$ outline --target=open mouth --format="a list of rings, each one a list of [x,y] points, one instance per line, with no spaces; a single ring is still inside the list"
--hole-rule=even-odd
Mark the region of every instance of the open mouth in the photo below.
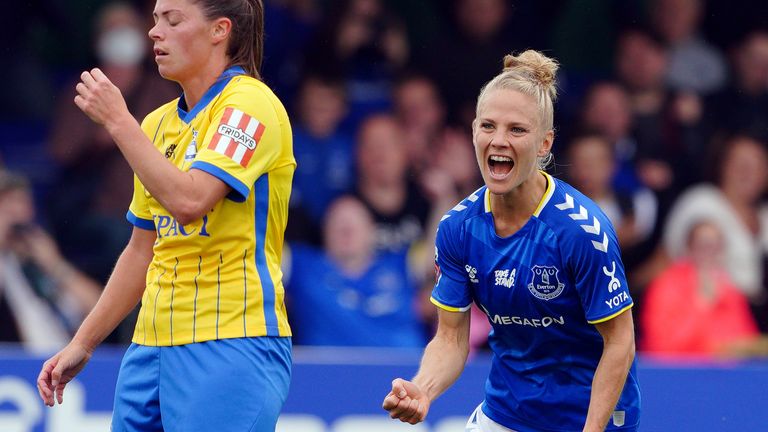
[[[166,54],[168,53],[158,48],[154,48],[154,53],[156,57],[160,57],[168,55]]]
[[[515,163],[511,158],[504,156],[493,155],[488,158],[488,164],[490,172],[493,177],[502,178],[509,174],[513,168]]]

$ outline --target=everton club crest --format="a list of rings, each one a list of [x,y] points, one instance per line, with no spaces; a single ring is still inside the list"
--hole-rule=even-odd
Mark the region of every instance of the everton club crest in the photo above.
[[[559,296],[562,292],[564,288],[564,284],[559,281],[558,276],[559,270],[553,266],[544,266],[536,265],[531,268],[532,274],[532,280],[527,286],[530,292],[536,297],[543,300],[550,300]]]

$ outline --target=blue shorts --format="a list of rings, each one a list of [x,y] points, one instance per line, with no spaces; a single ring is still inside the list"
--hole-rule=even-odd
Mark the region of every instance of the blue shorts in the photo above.
[[[116,386],[111,432],[192,431],[273,432],[281,409],[288,393],[291,371],[291,339],[278,337],[258,337],[215,340],[178,346],[156,347],[131,344],[123,358]]]

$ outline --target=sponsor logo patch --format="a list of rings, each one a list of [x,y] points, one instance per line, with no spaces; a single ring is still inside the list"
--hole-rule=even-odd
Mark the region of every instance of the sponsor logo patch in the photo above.
[[[216,152],[224,155],[230,158],[244,167],[246,167],[265,131],[265,126],[255,119],[246,114],[242,111],[229,107],[225,109],[224,114],[208,147],[210,149]]]

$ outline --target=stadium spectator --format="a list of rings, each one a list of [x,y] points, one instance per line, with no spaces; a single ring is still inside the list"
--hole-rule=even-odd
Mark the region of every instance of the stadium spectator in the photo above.
[[[431,167],[433,154],[446,127],[446,110],[436,85],[431,79],[423,75],[411,74],[399,79],[393,90],[393,101],[394,115],[400,123],[404,133],[408,155],[409,166],[412,171],[419,172],[427,168]]]
[[[290,123],[282,103],[261,79],[264,33],[264,13],[262,0],[157,0],[153,14],[155,24],[149,32],[160,75],[181,85],[184,94],[152,111],[140,124],[130,112],[120,91],[98,67],[82,73],[74,103],[108,132],[135,173],[133,198],[126,217],[134,226],[130,240],[120,257],[100,299],[69,344],[43,364],[37,381],[39,394],[46,405],[63,402],[63,389],[86,365],[96,347],[141,299],[142,305],[131,345],[125,353],[117,381],[111,431],[164,430],[273,431],[287,394],[291,375],[291,334],[285,310],[280,266],[294,164]]]
[[[130,229],[124,222],[125,209],[131,199],[132,172],[106,131],[92,122],[73,104],[75,81],[57,96],[57,105],[48,145],[49,152],[61,169],[47,201],[47,213],[52,225],[53,233],[61,245],[64,253],[90,274],[104,283],[107,279],[117,257],[130,236]],[[99,14],[95,23],[96,37],[94,47],[99,66],[124,95],[130,111],[140,119],[159,105],[178,97],[178,87],[160,78],[145,62],[149,49],[144,21],[136,10],[126,3],[109,3]]]
[[[720,52],[710,45],[700,34],[700,24],[705,12],[705,3],[701,0],[653,0],[650,5],[654,29],[667,45],[669,63],[666,74],[666,81],[671,89],[681,91],[692,92],[702,95],[711,93],[721,87],[725,83],[727,76],[727,66]]]
[[[293,129],[295,158],[301,169],[296,172],[294,177],[288,228],[286,234],[288,241],[306,241],[319,245],[321,240],[318,234],[328,205],[340,195],[350,192],[355,182],[354,157],[354,140],[338,127],[348,111],[344,83],[335,78],[318,75],[310,75],[304,79],[300,89],[297,107],[296,123]]]
[[[343,0],[332,3],[324,21],[307,49],[304,69],[307,73],[315,71],[342,77],[346,86],[349,105],[349,116],[344,123],[354,130],[368,115],[389,109],[391,105],[391,92],[394,79],[406,63],[411,53],[405,30],[399,19],[391,14],[382,0]]]
[[[684,234],[686,241],[685,252],[651,283],[645,297],[641,318],[642,336],[642,349],[649,352],[668,354],[726,354],[734,347],[758,340],[759,332],[745,296],[733,283],[725,266],[724,257],[726,239],[719,223],[704,219],[692,223]]]
[[[768,142],[768,33],[764,29],[748,33],[735,49],[732,64],[734,71],[733,78],[729,86],[706,100],[704,124],[708,132],[707,136],[716,141],[722,141],[725,137],[735,134],[747,134],[757,137],[763,142]]]
[[[674,180],[674,174],[671,163],[675,158],[675,148],[668,145],[664,135],[671,95],[665,85],[665,75],[668,63],[668,55],[663,45],[649,33],[640,29],[628,29],[619,36],[616,58],[616,67],[619,78],[628,91],[630,107],[632,114],[632,134],[637,144],[636,153],[634,157],[637,174],[644,185],[656,191],[663,191],[671,187]]]
[[[457,380],[463,369],[469,352],[470,308],[474,302],[485,312],[494,329],[488,339],[493,352],[491,371],[486,383],[485,399],[470,417],[466,429],[484,431],[515,430],[637,430],[639,419],[639,388],[635,373],[632,305],[616,238],[609,221],[594,203],[567,184],[541,171],[551,160],[551,150],[554,139],[553,112],[557,63],[539,52],[531,50],[504,57],[504,70],[483,87],[477,100],[477,117],[473,125],[474,150],[486,185],[450,210],[439,224],[435,254],[438,278],[430,300],[440,308],[437,333],[425,350],[418,373],[411,381],[395,378],[382,406],[393,419],[415,424],[424,420],[433,401]]]
[[[423,239],[430,219],[431,207],[429,199],[425,196],[417,182],[408,175],[408,155],[403,131],[400,125],[391,115],[378,115],[367,118],[361,126],[358,135],[356,150],[357,181],[355,194],[371,212],[376,226],[376,249],[392,252],[402,252],[412,247],[414,243]]]
[[[656,216],[653,206],[655,202],[650,191],[641,189],[631,194],[613,188],[612,180],[617,169],[617,165],[614,148],[606,138],[597,134],[587,134],[574,138],[568,145],[566,168],[566,174],[571,184],[595,202],[603,211],[615,227],[619,243],[625,254],[632,247],[649,236],[654,228]]]
[[[434,45],[429,46],[415,61],[418,67],[426,72],[437,84],[449,110],[450,121],[460,127],[468,128],[474,116],[474,91],[490,78],[498,68],[500,59],[509,49],[509,38],[505,38],[504,29],[510,15],[510,6],[506,0],[458,0],[454,3],[453,16],[456,30],[436,40]]]
[[[432,80],[423,75],[413,74],[404,77],[396,84],[394,92],[394,115],[401,125],[404,132],[410,172],[418,176],[420,184],[434,205],[451,203],[475,190],[480,182],[477,169],[472,156],[471,138],[459,128],[448,127],[446,123],[446,109]],[[449,181],[452,185],[444,184]]]
[[[629,96],[626,90],[620,84],[610,81],[603,81],[594,84],[587,92],[579,126],[588,133],[597,132],[613,143],[613,151],[616,161],[616,170],[611,184],[616,193],[632,197],[637,220],[640,224],[654,221],[649,235],[641,242],[630,248],[622,249],[622,255],[633,293],[639,292],[666,263],[657,252],[657,246],[661,233],[661,225],[664,215],[656,194],[650,193],[648,189],[638,177],[636,170],[637,142],[632,134],[633,120]],[[643,225],[642,232],[648,228]]]
[[[62,348],[90,309],[95,305],[101,292],[100,286],[78,270],[62,256],[55,241],[34,222],[35,214],[29,183],[25,178],[0,169],[0,342],[17,342],[30,351],[40,353]]]
[[[580,116],[576,121],[584,130],[600,133],[613,144],[614,152],[618,166],[613,181],[614,186],[623,191],[631,193],[644,186],[637,177],[635,162],[637,154],[637,142],[632,135],[633,123],[632,109],[630,105],[629,95],[625,88],[615,81],[602,81],[594,84],[587,90]]]
[[[669,215],[664,228],[664,247],[674,260],[683,256],[686,249],[686,237],[695,223],[705,217],[719,228],[725,239],[724,265],[736,287],[747,297],[761,331],[768,332],[768,322],[766,308],[768,293],[765,283],[766,277],[765,261],[768,248],[768,207],[761,200],[768,186],[768,156],[764,144],[751,138],[741,135],[726,140],[715,160],[719,163],[715,184],[703,183],[688,189],[678,200]]]
[[[262,75],[280,97],[288,102],[287,107],[289,112],[294,113],[293,104],[297,98],[298,91],[302,81],[302,61],[306,47],[312,42],[312,38],[323,16],[319,2],[315,0],[269,0],[264,2],[265,12],[265,34],[270,35],[265,40],[265,56]]]
[[[392,252],[376,250],[376,228],[370,213],[360,201],[350,196],[338,198],[329,208],[324,225],[324,249],[292,243],[286,275],[290,314],[297,344],[312,345],[416,347],[423,346],[425,339],[416,306],[417,281],[408,264],[407,250]]]

